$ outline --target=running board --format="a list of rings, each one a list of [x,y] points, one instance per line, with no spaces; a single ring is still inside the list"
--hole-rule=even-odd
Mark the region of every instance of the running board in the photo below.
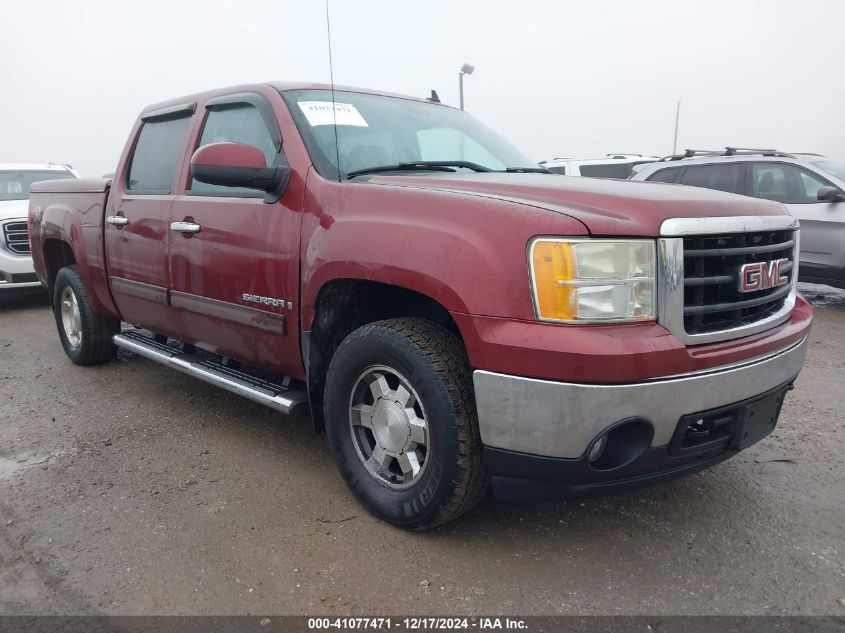
[[[287,387],[288,377],[280,385],[251,375],[245,372],[225,366],[217,360],[206,359],[158,341],[139,332],[129,330],[113,336],[114,344],[146,358],[170,367],[208,383],[242,396],[288,415],[299,415],[307,413],[308,405],[307,395],[300,391],[291,390]]]

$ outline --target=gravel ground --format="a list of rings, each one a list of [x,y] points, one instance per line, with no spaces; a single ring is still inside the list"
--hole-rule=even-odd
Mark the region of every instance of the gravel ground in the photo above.
[[[46,302],[37,298],[0,305],[0,614],[315,614],[459,614],[845,614],[845,295],[810,285],[803,290],[818,306],[808,361],[773,435],[729,461],[697,475],[638,492],[584,502],[520,506],[488,502],[461,520],[425,534],[403,533],[367,515],[354,501],[335,471],[324,437],[312,434],[309,420],[292,420],[125,352],[113,364],[87,369],[76,368],[63,355]]]

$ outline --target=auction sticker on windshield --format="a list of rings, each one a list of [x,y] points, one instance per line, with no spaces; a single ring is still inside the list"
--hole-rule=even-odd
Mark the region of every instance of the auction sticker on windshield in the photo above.
[[[334,124],[364,127],[368,127],[367,123],[354,105],[345,103],[334,103],[327,101],[303,101],[297,103],[311,126],[330,125]]]

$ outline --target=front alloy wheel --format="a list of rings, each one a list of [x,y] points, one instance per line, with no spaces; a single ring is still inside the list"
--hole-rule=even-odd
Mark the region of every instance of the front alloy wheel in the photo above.
[[[406,378],[399,372],[387,366],[380,365],[367,368],[357,379],[352,387],[349,409],[350,430],[357,454],[371,476],[393,489],[399,490],[409,488],[422,477],[428,462],[429,433],[425,410],[417,394]]]
[[[348,335],[334,353],[326,376],[325,415],[327,435],[341,475],[360,503],[376,516],[405,529],[427,529],[456,518],[474,507],[488,491],[489,478],[483,460],[469,364],[462,342],[453,333],[436,324],[417,318],[398,318],[366,324]]]

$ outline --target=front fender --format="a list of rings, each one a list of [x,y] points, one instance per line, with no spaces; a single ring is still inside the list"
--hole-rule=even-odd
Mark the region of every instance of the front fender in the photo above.
[[[464,194],[358,182],[333,182],[309,175],[301,249],[302,275],[302,328],[310,330],[318,294],[323,285],[335,279],[358,279],[383,283],[410,289],[430,297],[451,312],[522,319],[533,319],[526,250],[529,240],[538,234],[584,235],[587,231],[581,223],[567,216],[520,204]]]

